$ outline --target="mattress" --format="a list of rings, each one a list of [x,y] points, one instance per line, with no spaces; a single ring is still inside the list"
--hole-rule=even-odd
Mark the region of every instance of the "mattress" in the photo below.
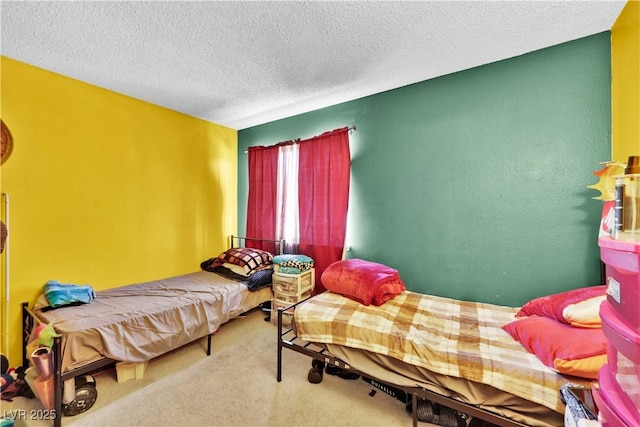
[[[331,292],[317,295],[296,307],[294,314],[296,334],[302,341],[324,344],[333,355],[362,371],[394,384],[438,389],[439,394],[466,394],[468,403],[484,405],[489,398],[489,406],[505,406],[504,402],[518,402],[514,405],[521,411],[526,402],[531,402],[535,409],[549,415],[550,425],[565,409],[558,396],[558,389],[567,382],[584,384],[583,380],[563,376],[545,366],[504,331],[500,327],[514,320],[517,308],[462,301],[406,291],[381,306],[366,306]],[[382,367],[382,371],[368,372],[363,369],[375,370]]]
[[[64,307],[46,311],[36,305],[33,310],[41,321],[52,324],[57,332],[62,335],[62,369],[63,373],[104,358],[128,362],[144,362],[216,331],[222,324],[272,298],[271,288],[267,287],[252,292],[243,284],[211,272],[199,271],[194,273],[153,281],[125,286],[96,292],[96,298],[88,304]]]

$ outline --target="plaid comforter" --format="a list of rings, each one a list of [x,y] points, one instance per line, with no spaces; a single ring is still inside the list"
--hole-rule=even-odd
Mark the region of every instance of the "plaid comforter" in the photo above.
[[[561,413],[565,410],[558,397],[559,388],[570,380],[545,366],[504,331],[500,327],[514,320],[517,308],[462,301],[405,291],[381,306],[366,306],[331,292],[322,293],[297,306],[294,313],[295,325],[299,338],[305,341],[340,345],[369,351],[396,358],[410,364],[423,367],[439,374],[458,377],[489,385]]]

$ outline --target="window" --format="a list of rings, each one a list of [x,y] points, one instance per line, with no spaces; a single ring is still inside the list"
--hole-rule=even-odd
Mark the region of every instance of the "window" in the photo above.
[[[247,211],[247,237],[263,239],[286,239],[288,251],[301,253],[313,258],[316,271],[316,292],[324,291],[319,280],[324,269],[330,264],[341,259],[345,241],[350,175],[350,158],[348,128],[344,127],[303,141],[290,141],[267,147],[249,147],[249,193]]]
[[[277,221],[276,236],[285,240],[288,244],[297,246],[299,243],[298,182],[298,144],[287,144],[278,147],[277,199],[276,205]]]

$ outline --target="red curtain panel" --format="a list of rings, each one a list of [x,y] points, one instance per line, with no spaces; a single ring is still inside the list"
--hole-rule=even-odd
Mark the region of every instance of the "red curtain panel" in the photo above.
[[[253,238],[268,239],[274,239],[276,234],[277,206],[277,182],[278,160],[278,146],[266,147],[258,146],[248,148],[249,174],[249,181],[246,235]],[[250,246],[260,249],[271,251],[273,247],[263,247],[262,242],[252,241]]]
[[[320,281],[323,271],[332,263],[341,259],[344,247],[346,230],[346,222],[349,196],[350,166],[349,136],[347,126],[300,142],[299,151],[299,173],[298,177],[300,236],[299,252],[313,258],[316,271],[316,286],[313,293],[319,293],[325,290]]]

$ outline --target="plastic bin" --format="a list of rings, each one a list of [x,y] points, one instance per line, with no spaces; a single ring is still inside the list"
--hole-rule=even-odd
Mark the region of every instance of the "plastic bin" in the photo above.
[[[600,308],[600,315],[602,322],[602,328],[608,342],[607,363],[609,367],[613,386],[617,394],[633,416],[636,425],[640,425],[640,336],[627,326],[608,302],[604,301]]]
[[[272,301],[271,317],[270,317],[272,324],[277,325],[278,319],[278,308],[285,308],[290,306],[294,303],[290,302],[284,302],[276,300]],[[291,326],[293,319],[293,309],[287,311],[283,311],[283,326]]]
[[[272,280],[273,290],[279,300],[278,295],[285,295],[294,297],[298,300],[302,294],[313,289],[314,285],[314,269],[312,269],[299,274],[274,273]]]
[[[599,410],[598,419],[599,422],[602,427],[630,427],[624,423],[613,409],[609,407],[608,403],[606,402],[604,398],[598,390],[593,390],[594,399]]]
[[[629,159],[629,165],[625,170],[626,174],[615,176],[615,206],[614,239],[619,240],[636,242],[640,243],[640,173],[636,172],[640,169],[640,156],[631,156]]]
[[[54,406],[54,380],[53,376],[46,377],[38,376],[33,382],[34,388],[34,392],[44,407],[44,408],[48,410],[52,410]]]
[[[602,260],[605,264],[607,291],[607,300],[616,311],[620,313],[622,318],[636,333],[640,333],[640,289],[640,244],[636,243],[616,241],[608,237],[600,237],[599,242]]]
[[[603,427],[637,427],[638,423],[635,417],[634,410],[628,407],[624,399],[623,400],[616,390],[615,382],[610,368],[608,364],[604,364],[598,375],[599,386],[599,390],[594,390],[593,395],[599,410],[599,416]]]
[[[287,306],[303,300],[311,296],[312,289],[308,289],[299,295],[294,295],[294,296],[283,294],[275,294],[274,299],[275,303],[280,306]]]

